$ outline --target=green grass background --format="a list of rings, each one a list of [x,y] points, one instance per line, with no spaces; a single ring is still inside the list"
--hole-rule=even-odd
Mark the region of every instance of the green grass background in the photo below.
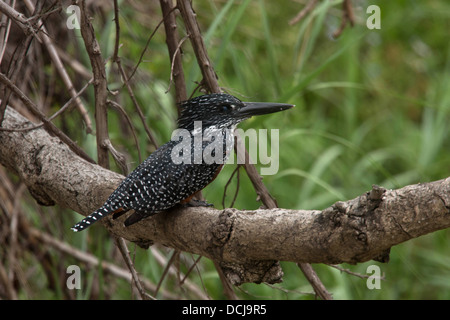
[[[353,1],[356,24],[353,28],[347,27],[337,40],[330,35],[339,28],[341,20],[341,1],[320,1],[313,11],[293,27],[287,23],[303,8],[305,1],[274,1],[254,0],[215,1],[197,0],[194,5],[205,39],[207,48],[222,87],[243,100],[294,103],[296,108],[283,113],[251,119],[240,125],[242,129],[255,128],[280,129],[279,171],[276,175],[264,177],[264,182],[281,207],[296,209],[324,209],[339,200],[351,199],[369,190],[374,183],[389,189],[449,177],[450,159],[449,121],[450,117],[450,1]],[[450,299],[450,283],[449,230],[443,230],[393,247],[387,264],[372,262],[340,266],[366,276],[368,265],[377,264],[385,277],[380,289],[369,290],[364,279],[344,273],[325,265],[313,265],[324,284],[336,299]],[[173,98],[173,87],[168,95],[170,65],[162,27],[151,41],[132,83],[136,96],[159,143],[168,141],[175,126],[176,114]],[[122,4],[120,15],[122,47],[119,52],[124,64],[130,68],[136,64],[149,36],[161,18],[158,2],[143,5],[148,12],[138,12],[135,7]],[[310,286],[294,263],[283,262],[284,282],[275,286],[246,284],[235,290],[239,297],[245,299],[315,299]],[[81,217],[77,214],[61,214],[61,208],[41,208],[56,217],[65,217],[62,222],[49,223],[65,241],[107,260],[112,260],[113,242],[100,224],[81,234],[70,234],[69,227]],[[79,299],[88,299],[94,287],[100,292],[97,298],[133,299],[129,283],[102,274],[101,270],[87,270],[82,267],[83,287],[77,294]],[[118,98],[131,117],[138,136],[143,158],[153,151],[113,64],[109,61],[107,65],[109,89],[118,91]],[[212,262],[204,257],[189,278],[214,299],[224,298],[221,285]],[[110,134],[114,144],[128,155],[130,170],[139,164],[137,149],[129,132],[122,127],[118,112],[110,111]],[[105,17],[94,16],[93,20],[104,58],[112,55],[115,36],[112,9]],[[141,275],[157,283],[163,271],[151,252],[129,245],[135,256],[136,268]],[[213,183],[204,190],[204,196],[218,208],[222,208],[223,189],[235,167],[229,164]],[[240,170],[240,190],[234,207],[242,209],[257,209],[260,205],[245,172]],[[189,95],[201,77],[190,43],[186,41],[183,47],[183,63]],[[82,146],[95,158],[95,137],[79,132],[80,121],[74,113],[64,124]],[[367,6],[377,4],[381,10],[381,30],[369,30],[366,26]],[[32,298],[59,299],[62,295],[47,289],[45,284],[37,281],[31,285],[36,293]],[[167,291],[181,292],[172,276],[162,282]],[[235,177],[228,189],[225,205],[230,206],[237,183]],[[184,254],[181,269],[186,271],[192,261],[191,254]],[[74,45],[68,47],[69,53],[82,44],[79,36],[74,36]],[[93,91],[83,98],[93,108]],[[64,257],[68,265],[78,263],[74,258]],[[180,35],[184,36],[184,29],[179,18]],[[160,249],[169,258],[171,250]]]

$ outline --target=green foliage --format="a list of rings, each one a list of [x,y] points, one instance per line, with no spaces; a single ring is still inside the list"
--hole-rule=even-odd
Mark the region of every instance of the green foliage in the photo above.
[[[355,1],[356,26],[346,28],[337,40],[329,36],[338,29],[341,20],[340,1],[322,1],[296,25],[287,24],[303,6],[294,1],[194,1],[195,9],[220,83],[228,92],[248,101],[270,101],[296,104],[296,108],[283,113],[252,119],[242,124],[242,128],[280,129],[280,148],[279,171],[276,175],[264,177],[264,182],[282,207],[300,209],[322,209],[339,200],[351,199],[370,189],[373,183],[390,189],[448,177],[450,158],[449,122],[450,118],[450,49],[448,39],[450,3],[443,1],[423,1],[411,3],[404,1]],[[324,265],[314,265],[325,285],[336,299],[450,299],[450,262],[448,256],[449,231],[445,230],[393,247],[391,253],[391,262],[384,264],[371,262],[342,268],[365,275],[368,265],[377,264],[385,276],[380,289],[368,290],[365,280]],[[142,107],[149,125],[160,144],[169,140],[176,118],[174,102],[169,92],[170,65],[162,27],[151,41],[132,83],[135,95]],[[128,9],[124,2],[121,11],[121,48],[119,53],[129,73],[137,62],[149,35],[161,18],[158,6],[149,4],[146,13]],[[283,263],[284,282],[275,286],[246,284],[235,291],[242,299],[313,299],[312,290],[295,263]],[[131,118],[139,140],[143,159],[153,150],[116,69],[110,62],[108,66],[108,81]],[[113,245],[100,226],[95,226],[84,234],[65,234],[67,241],[108,260]],[[114,144],[128,155],[130,170],[139,163],[137,148],[128,129],[124,127],[117,113],[110,111],[110,134]],[[214,299],[224,298],[213,264],[204,257],[189,278]],[[97,15],[94,22],[104,56],[112,56],[115,29],[112,10],[103,22]],[[136,249],[135,266],[143,276],[157,283],[164,269],[158,264],[150,251]],[[240,170],[240,185],[235,207],[243,209],[258,208],[260,204],[244,170]],[[192,92],[202,78],[191,48],[187,41],[182,50],[188,93]],[[204,196],[217,207],[221,208],[224,187],[236,166],[229,165],[204,192]],[[381,30],[367,30],[365,23],[367,18],[366,9],[372,3],[381,7]],[[108,275],[86,278],[87,288],[78,297],[87,299],[90,288],[110,285],[104,281],[94,283]],[[130,284],[118,281],[113,298],[131,298]],[[95,157],[95,138],[81,134],[78,142]],[[238,181],[235,176],[228,189],[225,203],[229,207]],[[172,276],[162,282],[165,289],[177,288],[176,279]],[[181,264],[184,271],[192,264],[192,257],[187,253]],[[66,231],[79,216],[64,221]],[[84,96],[88,105],[93,106],[93,96]],[[44,291],[43,298],[61,298],[48,293]],[[185,32],[179,20],[180,33]]]

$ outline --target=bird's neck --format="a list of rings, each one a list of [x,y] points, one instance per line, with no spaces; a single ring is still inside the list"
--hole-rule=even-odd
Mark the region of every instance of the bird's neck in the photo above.
[[[186,129],[191,133],[192,136],[196,136],[201,134],[204,137],[208,137],[212,135],[217,135],[230,133],[233,134],[237,124],[226,124],[216,125],[217,124],[210,125],[205,125],[200,121],[196,121]]]
[[[190,131],[192,139],[191,146],[193,150],[198,152],[201,149],[203,153],[203,157],[207,157],[212,154],[212,158],[218,163],[224,164],[227,160],[234,146],[234,133],[236,126],[236,124],[225,127],[220,127],[213,125],[202,127],[198,126]],[[196,148],[200,147],[200,149]]]

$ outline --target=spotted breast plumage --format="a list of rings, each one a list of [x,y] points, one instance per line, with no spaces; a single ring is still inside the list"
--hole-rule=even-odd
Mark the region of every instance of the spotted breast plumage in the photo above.
[[[107,215],[112,214],[115,219],[131,210],[135,211],[123,222],[125,226],[131,225],[145,218],[170,208],[181,202],[188,202],[195,193],[203,189],[218,175],[233,147],[233,131],[238,123],[254,115],[261,115],[289,109],[292,105],[275,103],[243,102],[233,96],[226,94],[211,94],[197,97],[179,104],[181,112],[176,133],[172,135],[172,140],[161,146],[123,180],[116,190],[110,195],[104,205],[72,227],[72,231],[81,231]]]

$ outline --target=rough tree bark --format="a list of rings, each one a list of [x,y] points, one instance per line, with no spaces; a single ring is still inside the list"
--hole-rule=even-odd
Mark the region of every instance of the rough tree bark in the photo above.
[[[450,178],[433,182],[412,185],[394,191],[374,186],[372,190],[354,199],[337,203],[324,210],[303,210],[275,209],[244,211],[233,209],[218,210],[210,208],[178,208],[156,215],[128,228],[122,226],[122,218],[114,221],[109,218],[103,220],[104,225],[115,234],[145,247],[155,242],[184,251],[200,254],[218,261],[233,284],[248,282],[279,282],[283,274],[277,261],[291,261],[305,263],[356,263],[371,260],[387,261],[392,246],[434,231],[450,227]],[[58,205],[69,208],[86,216],[100,206],[124,177],[87,161],[74,154],[59,138],[49,135],[45,129],[19,130],[34,125],[11,108],[7,107],[3,127],[19,131],[0,131],[0,163],[20,177],[38,202],[44,205]]]

